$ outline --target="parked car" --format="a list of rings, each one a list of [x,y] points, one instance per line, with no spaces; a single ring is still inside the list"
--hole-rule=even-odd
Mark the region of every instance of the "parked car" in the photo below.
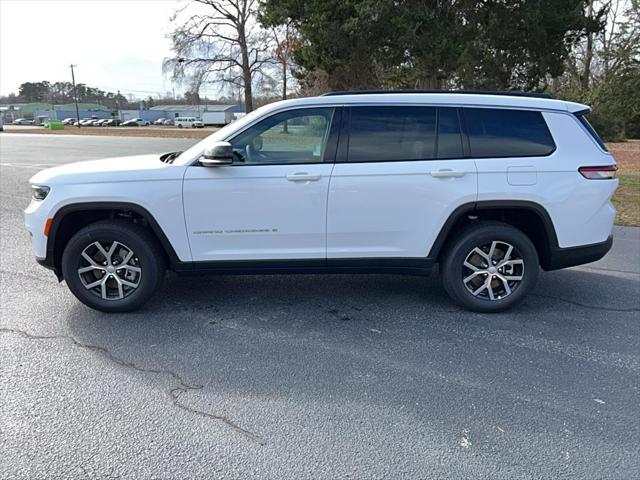
[[[203,128],[204,124],[198,119],[194,117],[177,117],[175,120],[175,125],[180,128]]]
[[[142,119],[140,118],[136,118],[132,119],[122,123],[122,126],[149,126],[151,122]]]
[[[90,118],[86,118],[79,121],[80,126],[93,126],[93,124],[96,120],[97,119]],[[78,125],[78,123],[74,124],[77,125]]]
[[[165,119],[161,118],[159,118],[152,123],[155,125],[164,125]]]
[[[75,118],[67,118],[62,121],[62,123],[65,125],[74,125],[77,121],[77,119]]]
[[[336,94],[271,103],[216,132],[183,153],[137,156],[116,162],[112,159],[60,166],[41,171],[31,178],[33,198],[24,215],[38,262],[54,271],[82,303],[99,310],[118,313],[141,307],[159,287],[166,269],[182,272],[250,273],[321,272],[370,272],[427,274],[437,263],[445,291],[459,304],[473,311],[498,312],[516,305],[534,288],[540,269],[551,270],[597,261],[610,250],[615,209],[610,200],[618,184],[615,161],[586,118],[591,108],[582,104],[521,94],[418,93]]]
[[[120,125],[121,121],[118,119],[108,119],[101,125],[104,126],[108,127],[112,126],[116,126]]]
[[[34,124],[33,120],[29,120],[25,118],[17,118],[19,119],[15,119],[12,123],[14,125],[32,125]]]
[[[172,119],[166,119],[165,121],[164,119],[163,125],[167,126],[171,126],[175,125],[174,120]]]

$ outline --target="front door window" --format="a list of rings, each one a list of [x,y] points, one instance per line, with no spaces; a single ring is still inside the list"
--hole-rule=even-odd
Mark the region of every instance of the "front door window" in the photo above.
[[[305,109],[290,110],[276,114],[254,125],[234,138],[231,142],[233,146],[235,157],[234,164],[303,164],[322,163],[334,108],[311,108]]]

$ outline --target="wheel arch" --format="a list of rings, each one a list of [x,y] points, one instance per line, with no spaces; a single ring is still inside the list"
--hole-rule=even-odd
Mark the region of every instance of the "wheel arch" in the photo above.
[[[147,209],[137,204],[126,202],[83,202],[66,205],[58,210],[54,216],[48,236],[46,258],[42,263],[46,267],[53,269],[58,279],[62,281],[61,261],[64,248],[72,236],[82,227],[97,221],[111,218],[125,219],[142,225],[153,233],[165,253],[168,264],[172,267],[181,262],[163,230],[154,217]]]
[[[471,202],[457,207],[446,220],[431,248],[428,257],[435,261],[439,261],[447,243],[460,229],[471,223],[489,220],[500,221],[520,229],[530,238],[536,248],[540,261],[541,267],[546,270],[551,268],[553,252],[558,250],[558,240],[553,222],[547,210],[537,202],[513,200],[504,201],[489,201]]]

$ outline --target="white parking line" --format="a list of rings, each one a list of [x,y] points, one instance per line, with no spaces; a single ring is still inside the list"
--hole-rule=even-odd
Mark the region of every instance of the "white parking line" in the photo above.
[[[4,167],[27,168],[32,168],[39,169],[57,166],[61,165],[63,164],[56,164],[52,163],[40,164],[20,163],[16,163],[12,162],[10,163],[0,163],[0,167]]]

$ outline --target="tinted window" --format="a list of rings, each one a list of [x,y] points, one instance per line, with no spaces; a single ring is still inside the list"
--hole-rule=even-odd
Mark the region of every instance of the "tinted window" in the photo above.
[[[457,109],[453,108],[439,108],[438,119],[438,130],[437,157],[441,159],[463,158],[462,138],[461,137],[460,126]]]
[[[273,115],[251,127],[236,137],[231,142],[234,150],[236,159],[233,163],[246,164],[303,163],[318,163],[323,161],[323,157],[333,113],[333,108],[314,108],[291,110]]]
[[[471,153],[473,157],[507,157],[530,156],[543,156],[549,154],[556,148],[547,126],[540,112],[519,110],[471,108],[465,108],[464,112],[466,129],[469,135]]]
[[[606,146],[601,138],[593,127],[587,119],[585,114],[581,114],[576,115],[578,119],[586,129],[592,137],[599,145],[603,150],[608,151]]]
[[[348,162],[354,162],[423,160],[435,158],[436,148],[436,108],[428,107],[416,107],[376,106],[374,107],[355,107],[351,109],[351,115],[349,133]]]

